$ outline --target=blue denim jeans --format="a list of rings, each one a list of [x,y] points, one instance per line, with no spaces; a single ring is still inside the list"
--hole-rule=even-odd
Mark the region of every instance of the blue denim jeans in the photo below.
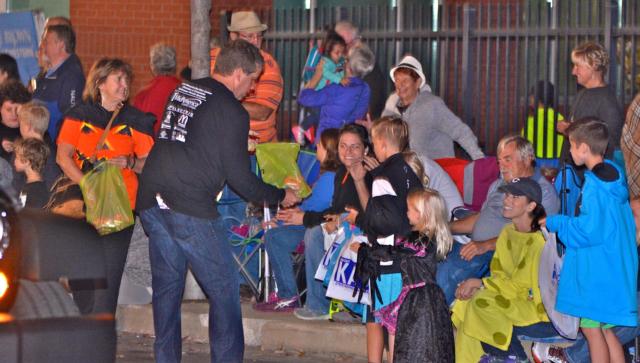
[[[463,260],[460,255],[460,250],[464,245],[458,242],[454,242],[452,249],[445,260],[439,263],[437,267],[436,281],[443,291],[448,305],[450,305],[455,299],[455,294],[458,284],[470,278],[480,278],[484,276],[489,269],[489,264],[493,256],[494,251],[490,251],[480,255],[476,256],[469,261]]]
[[[152,277],[153,298],[152,300],[155,336],[154,350],[156,362],[179,362],[181,358],[181,304],[188,264],[197,281],[209,299],[209,333],[211,356],[211,362],[242,362],[244,347],[243,331],[239,295],[238,276],[221,218],[213,220],[197,218],[168,210],[162,210],[157,206],[140,212],[142,224],[149,237],[149,246]]]
[[[304,226],[299,226],[282,226],[268,230],[265,234],[265,246],[278,288],[278,298],[290,298],[298,295],[296,279],[294,274],[293,265],[292,254],[303,239],[305,230]]]
[[[326,288],[321,281],[316,280],[314,276],[324,254],[324,236],[322,231],[322,227],[319,225],[314,227],[307,229],[304,236],[305,250],[305,271],[307,288],[306,307],[310,310],[318,313],[325,314],[329,311],[330,300],[326,296]]]

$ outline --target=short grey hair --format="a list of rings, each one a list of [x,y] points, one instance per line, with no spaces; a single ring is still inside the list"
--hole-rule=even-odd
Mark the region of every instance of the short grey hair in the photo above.
[[[351,33],[354,38],[358,37],[359,33],[359,29],[351,22],[347,20],[341,20],[336,23],[334,27],[334,30],[338,32],[343,31],[343,30],[347,32]]]
[[[348,59],[348,65],[351,70],[352,75],[359,78],[363,78],[372,71],[375,65],[375,56],[368,46],[363,44],[359,46],[354,48],[349,51]]]
[[[512,134],[504,137],[500,140],[497,146],[497,153],[501,152],[507,144],[514,143],[519,156],[521,161],[525,162],[529,162],[530,166],[534,166],[535,160],[535,156],[533,146],[530,142],[521,136],[516,134]]]
[[[176,51],[174,47],[163,43],[155,43],[150,49],[150,64],[152,72],[156,75],[170,75],[175,74],[177,66],[176,55]]]

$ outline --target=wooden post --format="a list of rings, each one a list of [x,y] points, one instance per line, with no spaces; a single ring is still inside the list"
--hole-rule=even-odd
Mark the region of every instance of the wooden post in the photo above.
[[[209,46],[211,25],[209,16],[212,4],[212,0],[191,0],[191,55],[192,79],[197,79],[209,76],[210,70],[210,53]]]

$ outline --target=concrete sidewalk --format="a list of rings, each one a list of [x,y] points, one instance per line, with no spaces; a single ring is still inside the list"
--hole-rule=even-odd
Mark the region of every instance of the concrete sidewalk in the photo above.
[[[293,350],[305,352],[332,353],[345,354],[360,357],[366,357],[366,331],[364,326],[359,324],[344,324],[327,321],[304,321],[296,318],[290,313],[264,313],[253,310],[249,303],[243,303],[242,307],[245,342],[247,346],[259,347],[264,350]],[[184,302],[182,306],[182,327],[183,337],[202,342],[208,342],[208,303],[204,301]],[[119,305],[117,313],[117,331],[140,334],[153,334],[153,322],[151,305]]]

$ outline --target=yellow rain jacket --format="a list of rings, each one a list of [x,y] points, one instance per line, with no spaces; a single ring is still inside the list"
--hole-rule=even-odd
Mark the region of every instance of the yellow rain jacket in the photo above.
[[[518,232],[512,223],[503,228],[498,238],[495,252],[490,265],[490,276],[483,279],[484,289],[479,290],[470,300],[455,300],[452,312],[452,320],[457,329],[455,345],[456,362],[477,363],[484,353],[481,345],[481,341],[506,351],[512,338],[513,326],[526,326],[540,322],[549,321],[541,299],[538,283],[538,272],[540,257],[545,241],[541,232],[526,233]]]

